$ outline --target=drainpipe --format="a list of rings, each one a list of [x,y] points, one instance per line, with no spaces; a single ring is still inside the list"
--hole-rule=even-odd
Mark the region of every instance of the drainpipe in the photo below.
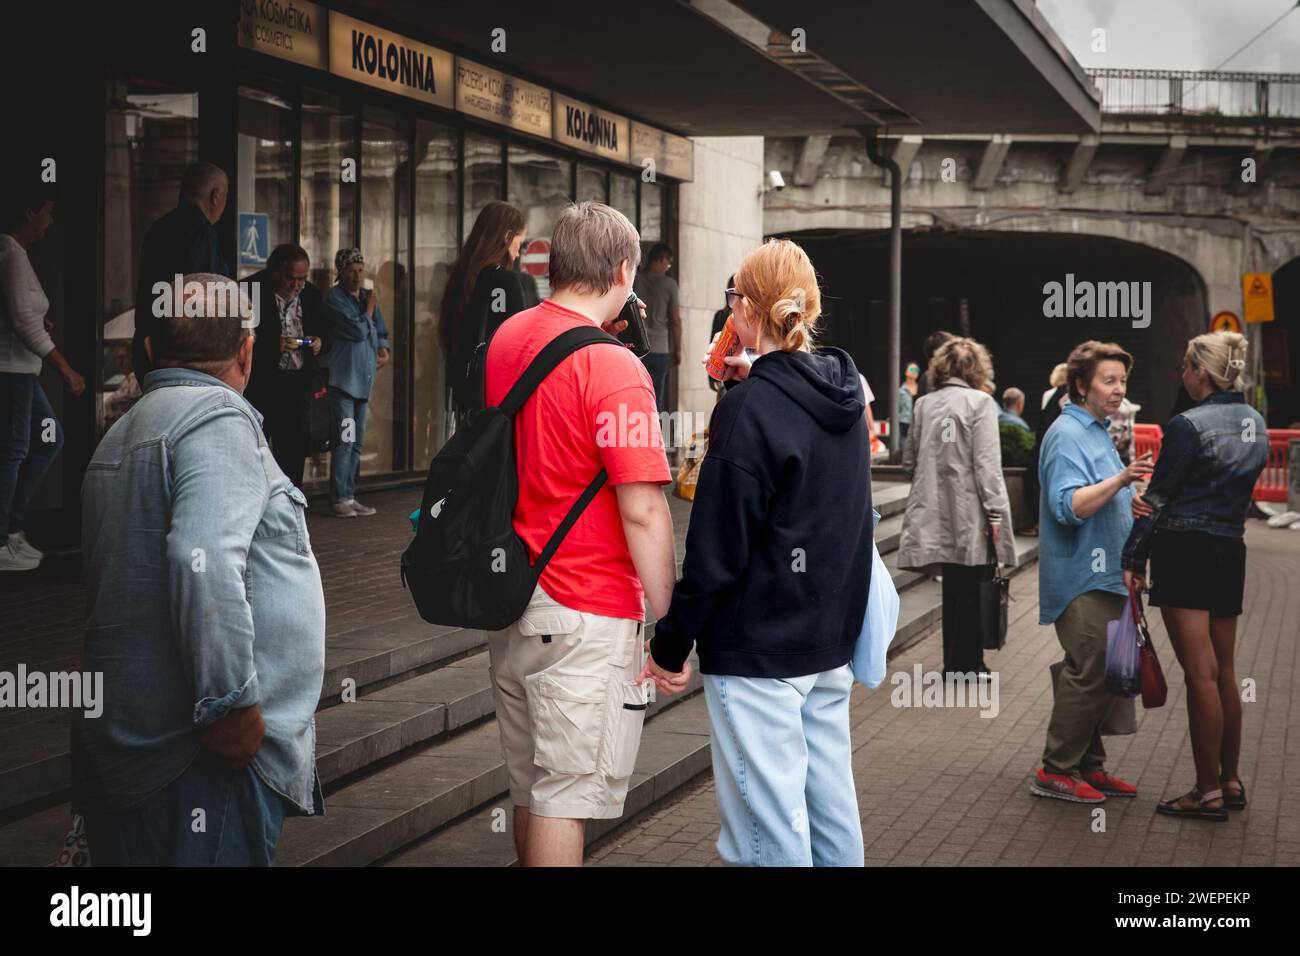
[[[891,452],[896,453],[900,450],[900,430],[898,426],[898,409],[901,368],[901,200],[902,174],[896,161],[883,157],[879,151],[878,136],[879,128],[871,126],[858,127],[864,138],[867,157],[875,165],[888,171],[890,182],[889,346],[889,360],[886,392],[890,426],[889,445]],[[896,454],[891,454],[891,460],[897,458]]]

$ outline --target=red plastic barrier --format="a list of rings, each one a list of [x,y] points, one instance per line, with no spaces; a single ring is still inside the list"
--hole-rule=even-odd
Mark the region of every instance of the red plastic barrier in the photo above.
[[[1257,482],[1252,496],[1254,500],[1285,503],[1288,497],[1289,443],[1292,438],[1300,438],[1300,430],[1286,429],[1268,429],[1269,451],[1266,465]]]
[[[1141,424],[1135,423],[1133,427],[1134,437],[1134,454],[1139,458],[1148,451],[1153,452],[1153,462],[1158,456],[1162,441],[1163,431],[1161,426],[1152,424]]]

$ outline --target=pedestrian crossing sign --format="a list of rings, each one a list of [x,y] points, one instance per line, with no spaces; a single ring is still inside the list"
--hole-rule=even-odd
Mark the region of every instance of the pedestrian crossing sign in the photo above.
[[[1272,278],[1271,273],[1248,273],[1242,276],[1244,319],[1248,323],[1274,322]]]
[[[265,213],[247,212],[240,212],[238,216],[239,242],[239,262],[241,266],[253,266],[260,267],[266,265],[269,249],[269,215]]]

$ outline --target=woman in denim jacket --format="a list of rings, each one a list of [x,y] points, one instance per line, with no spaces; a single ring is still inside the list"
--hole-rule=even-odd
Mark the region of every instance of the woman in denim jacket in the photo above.
[[[1268,440],[1265,421],[1234,386],[1245,365],[1247,342],[1239,333],[1220,332],[1201,335],[1189,341],[1182,368],[1182,382],[1197,405],[1171,419],[1166,427],[1158,461],[1145,496],[1134,500],[1134,523],[1121,562],[1129,589],[1145,589],[1147,555],[1152,559],[1151,605],[1159,607],[1185,678],[1190,731],[1198,782],[1188,794],[1158,804],[1159,813],[1223,822],[1229,810],[1246,809],[1245,790],[1238,776],[1242,713],[1234,664],[1237,618],[1242,612],[1246,555],[1244,524],[1254,487],[1267,459]]]

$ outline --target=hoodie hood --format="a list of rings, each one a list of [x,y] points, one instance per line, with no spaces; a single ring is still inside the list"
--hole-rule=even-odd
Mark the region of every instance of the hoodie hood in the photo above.
[[[815,353],[777,351],[764,354],[753,364],[748,378],[766,381],[778,388],[804,409],[824,429],[831,432],[846,432],[864,417],[865,407],[857,369],[849,355],[840,349],[827,346]]]

